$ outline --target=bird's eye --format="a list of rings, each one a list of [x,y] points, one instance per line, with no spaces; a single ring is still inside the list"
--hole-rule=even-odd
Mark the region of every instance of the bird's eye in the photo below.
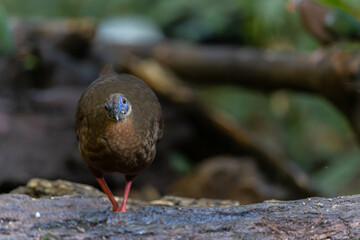
[[[125,102],[127,102],[125,98],[122,98],[122,103],[125,104],[127,103]]]

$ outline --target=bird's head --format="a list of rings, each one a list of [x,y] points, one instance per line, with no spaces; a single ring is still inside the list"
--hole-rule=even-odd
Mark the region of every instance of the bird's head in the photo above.
[[[128,117],[131,112],[131,105],[127,98],[122,94],[117,93],[115,94],[111,94],[105,102],[105,109],[110,119],[112,119],[118,122],[124,120]]]

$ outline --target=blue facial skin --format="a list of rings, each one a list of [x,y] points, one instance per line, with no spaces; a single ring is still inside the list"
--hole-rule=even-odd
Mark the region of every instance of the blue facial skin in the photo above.
[[[119,103],[115,103],[111,106],[108,102],[105,102],[105,107],[108,112],[109,116],[115,120],[118,121],[125,119],[127,116],[128,111],[129,113],[129,104],[126,98],[121,96],[120,95],[118,102]]]

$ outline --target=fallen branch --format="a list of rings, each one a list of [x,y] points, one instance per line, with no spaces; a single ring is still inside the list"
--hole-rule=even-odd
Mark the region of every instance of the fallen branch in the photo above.
[[[130,205],[130,210],[126,213],[113,213],[106,198],[98,198],[79,195],[34,199],[26,195],[16,194],[0,195],[0,234],[8,239],[97,239],[101,238],[118,239],[209,239],[332,239],[360,239],[360,195],[334,198],[312,198],[294,201],[276,201],[240,206],[229,204],[228,200],[221,205],[221,201],[188,199],[172,197],[167,197],[152,203],[142,203],[137,206]]]

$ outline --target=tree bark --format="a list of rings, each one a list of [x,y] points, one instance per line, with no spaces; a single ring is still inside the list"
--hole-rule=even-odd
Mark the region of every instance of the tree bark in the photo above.
[[[110,203],[106,198],[90,197],[79,195],[34,199],[26,195],[16,194],[0,195],[0,238],[9,239],[152,239],[294,239],[360,239],[360,195],[332,198],[311,198],[294,201],[276,201],[240,206],[235,202],[201,199],[200,200],[168,197],[149,203],[129,201],[129,210],[125,213],[113,213],[110,208]]]

